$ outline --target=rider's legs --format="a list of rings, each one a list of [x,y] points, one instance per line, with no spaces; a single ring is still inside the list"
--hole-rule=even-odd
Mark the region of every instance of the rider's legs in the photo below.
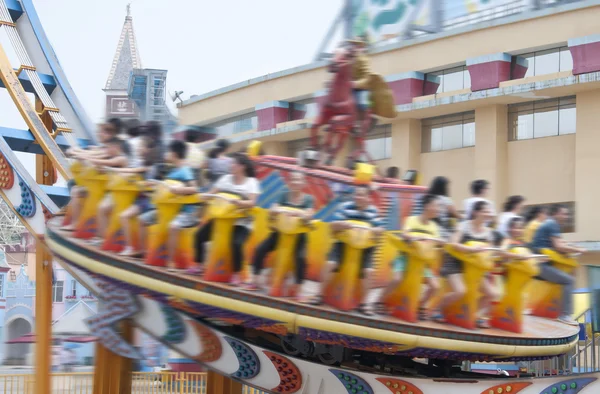
[[[212,231],[212,221],[209,221],[200,228],[197,232],[195,236],[195,261],[200,264],[204,263],[205,257],[205,244],[210,238]]]
[[[253,259],[251,272],[248,280],[248,284],[252,285],[256,285],[256,276],[260,276],[262,272],[264,266],[264,262],[268,254],[275,249],[279,236],[278,232],[274,231],[256,248]]]
[[[552,266],[549,264],[540,264],[540,272],[538,276],[539,279],[552,283],[562,285],[561,315],[559,319],[571,322],[573,322],[572,316],[573,312],[573,302],[572,295],[574,288],[575,281],[573,276]]]
[[[232,284],[240,284],[240,274],[242,270],[244,253],[244,245],[250,234],[249,230],[246,226],[235,225],[233,229],[232,244],[233,271],[233,275],[231,281]]]

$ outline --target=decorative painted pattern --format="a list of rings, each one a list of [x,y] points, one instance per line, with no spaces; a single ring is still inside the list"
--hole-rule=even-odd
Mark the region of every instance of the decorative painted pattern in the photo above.
[[[21,203],[16,209],[17,213],[25,218],[31,218],[35,216],[36,210],[36,201],[35,197],[33,193],[26,183],[19,177],[19,186],[21,190]]]
[[[578,393],[591,383],[597,380],[597,378],[572,378],[552,385],[541,391],[540,394],[576,394]]]
[[[212,330],[196,321],[191,322],[202,344],[202,352],[193,359],[199,362],[213,362],[219,360],[222,354],[222,346],[220,340]]]
[[[377,378],[377,382],[378,381],[386,386],[392,393],[397,394],[423,394],[423,391],[413,384],[403,380],[398,379],[384,378]]]
[[[0,188],[5,189],[11,189],[14,184],[14,172],[12,168],[4,156],[0,153]]]
[[[422,327],[397,324],[384,321],[293,304],[289,304],[277,299],[268,299],[249,293],[236,292],[187,277],[168,275],[151,267],[136,265],[101,254],[80,246],[52,231],[54,225],[50,224],[48,231],[48,237],[76,252],[90,257],[104,264],[136,273],[171,284],[251,303],[294,313],[310,315],[316,318],[320,318],[385,330],[423,336],[432,336],[454,340],[467,340],[471,342],[488,342],[492,340],[478,332],[469,333],[447,332]],[[137,294],[141,293],[162,303],[169,304],[176,308],[197,319],[208,317],[235,324],[254,328],[283,335],[287,331],[284,323],[218,307],[175,298],[153,290],[138,287],[129,283],[119,281],[113,278],[102,277],[106,280]],[[406,349],[401,345],[388,343],[319,330],[300,328],[298,334],[308,339],[324,343],[345,343],[350,347],[369,349],[389,354],[405,355],[414,357],[457,358],[474,361],[491,361],[498,358],[494,355],[446,351],[435,349],[420,348]],[[492,343],[522,346],[546,346],[570,343],[576,336],[561,338],[530,338],[494,337]],[[503,358],[503,361],[515,361],[545,359],[552,356],[541,357],[521,357]],[[68,263],[87,271],[76,263],[67,259]]]
[[[370,385],[364,380],[356,375],[349,372],[335,369],[330,369],[330,372],[334,374],[340,381],[344,386],[348,394],[373,394],[374,392]]]
[[[239,363],[239,369],[231,375],[241,379],[250,379],[256,377],[260,371],[260,362],[256,353],[248,346],[242,342],[230,337],[225,337],[225,339],[234,351]]]
[[[161,340],[165,341],[169,343],[176,344],[183,342],[186,336],[186,328],[182,318],[180,314],[176,312],[176,310],[165,304],[160,304],[162,313],[168,328],[166,334],[161,337]]]
[[[278,354],[267,351],[262,351],[270,360],[278,372],[280,380],[279,385],[270,390],[279,393],[289,393],[289,394],[298,392],[302,386],[302,375],[298,367],[288,359]]]
[[[499,385],[494,386],[481,392],[481,394],[516,394],[518,393],[532,384],[531,382],[517,382],[513,383],[507,383]]]
[[[96,285],[101,291],[98,295],[102,302],[103,310],[94,316],[85,320],[89,327],[92,335],[97,337],[102,344],[114,353],[127,358],[138,359],[142,359],[143,355],[131,344],[124,340],[118,333],[115,327],[116,323],[122,320],[133,316],[139,311],[139,307],[133,295],[126,290],[115,285],[101,280],[96,279]]]

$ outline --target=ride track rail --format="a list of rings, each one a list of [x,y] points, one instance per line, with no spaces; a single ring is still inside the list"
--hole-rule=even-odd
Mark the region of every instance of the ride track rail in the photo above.
[[[433,323],[410,324],[384,317],[371,318],[337,311],[332,309],[308,306],[255,293],[236,291],[224,284],[206,282],[196,277],[165,272],[164,268],[148,266],[137,260],[127,259],[90,247],[83,241],[71,238],[60,230],[59,218],[48,221],[47,241],[54,254],[68,264],[132,288],[137,293],[143,293],[167,303],[170,296],[189,301],[190,307],[185,312],[196,311],[199,318],[209,316],[252,328],[281,335],[294,334],[315,342],[338,344],[381,353],[425,357],[436,349],[440,358],[460,358],[478,360],[500,360],[504,361],[543,358],[567,352],[577,340],[578,330],[546,319],[536,318],[528,321],[543,325],[538,330],[520,337],[511,333],[497,330],[471,331]]]

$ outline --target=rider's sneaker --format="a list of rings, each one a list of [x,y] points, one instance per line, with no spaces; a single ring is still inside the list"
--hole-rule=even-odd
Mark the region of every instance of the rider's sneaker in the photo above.
[[[102,238],[98,237],[95,237],[88,240],[88,244],[92,245],[93,246],[99,247],[103,244],[104,240]]]
[[[575,320],[571,318],[571,317],[567,315],[562,315],[564,316],[560,316],[557,320],[565,324],[576,326],[577,326],[580,324]]]

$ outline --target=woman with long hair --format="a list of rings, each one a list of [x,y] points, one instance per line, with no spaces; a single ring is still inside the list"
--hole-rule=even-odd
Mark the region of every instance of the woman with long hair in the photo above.
[[[209,192],[209,194],[214,194],[220,192],[225,192],[239,195],[242,199],[231,202],[241,208],[248,209],[254,207],[260,190],[260,186],[258,181],[255,177],[255,173],[252,161],[246,155],[237,153],[232,156],[231,173],[222,177],[217,181]],[[240,273],[242,269],[243,259],[243,247],[251,232],[253,222],[250,217],[245,217],[237,220],[234,226],[231,242],[231,248],[233,260],[233,276],[231,280],[231,284],[241,284]],[[189,274],[194,274],[198,275],[202,273],[202,264],[205,259],[205,244],[210,238],[212,230],[212,220],[206,223],[196,234],[195,242],[196,256],[195,260],[199,265],[188,271]]]

